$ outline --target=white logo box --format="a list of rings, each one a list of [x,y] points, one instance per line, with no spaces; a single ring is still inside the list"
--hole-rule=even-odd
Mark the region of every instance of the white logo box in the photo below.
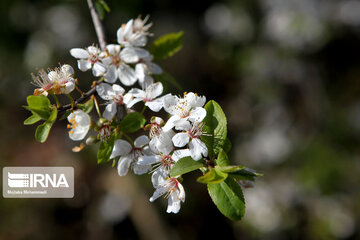
[[[3,197],[6,198],[74,198],[74,167],[3,167]]]

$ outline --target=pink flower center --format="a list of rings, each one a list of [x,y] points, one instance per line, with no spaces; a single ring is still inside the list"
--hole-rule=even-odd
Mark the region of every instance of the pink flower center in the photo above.
[[[168,180],[172,191],[175,191],[178,187],[179,182],[178,181],[176,178],[169,178]]]
[[[119,66],[121,63],[121,59],[119,55],[114,55],[112,58],[112,62],[114,66]]]
[[[111,136],[111,129],[109,125],[104,125],[100,128],[99,132],[100,136],[100,140],[103,141],[104,141],[108,140]]]
[[[120,93],[119,95],[115,96],[113,99],[114,102],[118,105],[122,105],[123,103],[123,97]]]
[[[155,123],[151,123],[150,126],[151,126],[150,129],[150,137],[152,138],[156,136],[159,136],[161,133],[161,128],[159,124]]]
[[[133,159],[135,159],[143,155],[143,149],[141,148],[133,147],[131,151],[131,153],[133,157]]]
[[[171,167],[171,166],[174,162],[174,161],[170,155],[163,155],[161,158],[161,162],[162,166],[167,167]]]
[[[90,58],[87,60],[89,60],[91,64],[93,64],[97,62],[98,62],[98,56],[95,54],[90,54]]]

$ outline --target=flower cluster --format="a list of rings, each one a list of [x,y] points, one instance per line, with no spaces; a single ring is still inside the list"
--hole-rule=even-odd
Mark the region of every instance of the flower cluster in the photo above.
[[[182,32],[165,35],[154,42],[151,48],[151,53],[145,49],[150,32],[151,23],[147,23],[148,17],[143,20],[139,17],[124,24],[117,30],[117,44],[108,44],[104,50],[93,45],[85,48],[72,48],[69,53],[77,60],[78,68],[82,71],[91,71],[96,80],[91,82],[91,89],[84,93],[77,85],[78,81],[74,76],[74,69],[68,64],[61,65],[53,70],[40,70],[37,76],[33,75],[33,83],[38,87],[32,96],[28,96],[26,108],[34,114],[23,122],[28,125],[44,120],[37,128],[35,136],[38,141],[44,142],[59,113],[64,115],[59,119],[68,119],[69,138],[74,141],[81,141],[81,145],[72,149],[76,152],[81,151],[87,145],[100,143],[97,155],[98,163],[112,162],[117,168],[119,176],[125,176],[131,171],[135,174],[151,174],[151,180],[155,190],[150,199],[150,203],[164,195],[168,200],[167,213],[178,213],[185,198],[185,192],[181,183],[183,174],[200,169],[203,175],[196,180],[208,185],[209,194],[220,210],[231,219],[238,219],[242,217],[244,205],[241,187],[247,187],[256,179],[257,174],[241,166],[231,166],[228,162],[227,152],[231,146],[227,138],[226,118],[220,106],[214,101],[206,102],[206,98],[193,92],[185,93],[181,96],[165,93],[162,81],[164,76],[163,71],[153,60],[172,55],[181,48]],[[72,103],[61,105],[57,95],[65,94]],[[72,96],[75,88],[81,96],[75,100]],[[99,119],[95,121],[91,111],[95,108]],[[48,97],[49,93],[57,103],[52,105]],[[151,119],[147,121],[144,115],[151,115]],[[164,114],[169,115],[168,119],[161,118]],[[131,133],[137,133],[133,140]],[[225,188],[226,194],[220,194]],[[229,201],[231,206],[228,210]]]

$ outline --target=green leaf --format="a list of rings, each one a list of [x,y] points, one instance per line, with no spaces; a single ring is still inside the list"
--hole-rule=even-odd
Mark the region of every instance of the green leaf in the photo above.
[[[31,125],[41,120],[41,118],[36,115],[33,115],[31,116],[24,121],[24,125]]]
[[[64,114],[61,116],[59,120],[63,120],[67,118],[71,113],[72,112],[69,108],[68,110],[66,110]]]
[[[113,148],[114,144],[114,137],[111,137],[109,140],[101,142],[97,154],[97,163],[99,164],[107,162],[111,159],[110,158]]]
[[[96,11],[99,15],[99,16],[102,21],[105,17],[105,10],[101,3],[99,1],[95,1],[95,7]]]
[[[100,0],[99,2],[102,6],[106,12],[110,12],[110,9],[106,2],[104,0]]]
[[[240,169],[240,170],[232,172],[231,175],[234,179],[239,180],[244,180],[255,181],[256,177],[260,177],[264,175],[261,174],[252,172],[246,169]]]
[[[51,123],[55,122],[57,118],[57,114],[58,112],[56,107],[54,105],[51,112],[51,113],[47,121],[47,122]]]
[[[231,150],[232,146],[232,145],[231,141],[227,138],[226,138],[223,146],[223,150],[227,153]]]
[[[219,166],[228,166],[230,164],[229,161],[228,157],[226,153],[223,149],[221,149],[216,160],[216,164]]]
[[[171,169],[170,172],[170,176],[174,177],[180,175],[196,170],[202,167],[204,167],[204,164],[198,161],[194,161],[191,157],[185,157],[178,160]]]
[[[215,168],[211,168],[206,174],[202,176],[197,179],[198,182],[208,184],[213,183],[211,184],[220,183],[225,180],[228,176],[228,174],[221,171]]]
[[[224,181],[220,183],[216,184],[208,184],[208,191],[210,196],[217,207],[223,215],[234,221],[240,220],[244,216],[245,210],[245,201],[243,195],[242,190],[238,183],[233,179],[229,177]]]
[[[52,126],[52,123],[48,122],[44,122],[44,123],[38,126],[35,133],[35,139],[39,142],[44,143],[46,140],[48,136]]]
[[[179,90],[182,91],[183,91],[183,87],[178,83],[174,77],[167,72],[164,71],[161,75],[153,75],[156,81],[161,82],[164,86],[164,90],[167,85],[167,83],[169,83]],[[166,92],[166,90],[163,91]]]
[[[216,166],[215,168],[221,171],[222,172],[227,173],[231,173],[236,172],[245,168],[244,166],[228,165],[230,166]]]
[[[42,96],[38,96],[30,95],[32,96],[28,96],[27,99],[28,106],[25,106],[23,107],[29,110],[34,114],[32,115],[36,115],[39,117],[44,120],[46,120],[50,117],[51,105],[50,101],[47,97],[40,95]]]
[[[205,107],[207,114],[203,121],[205,124],[202,130],[208,134],[201,136],[202,141],[206,144],[209,152],[209,157],[213,158],[219,153],[223,146],[226,139],[227,133],[227,122],[226,117],[219,104],[212,100],[205,105]]]
[[[92,97],[91,99],[90,99],[86,102],[82,104],[77,104],[77,108],[78,107],[84,111],[84,112],[89,113],[91,112],[94,106],[94,101]]]
[[[124,119],[119,123],[119,127],[120,131],[127,133],[130,133],[135,132],[143,127],[146,121],[144,116],[140,113],[136,112],[132,112],[124,117]]]
[[[181,31],[177,33],[172,33],[164,35],[155,40],[149,49],[150,53],[153,55],[155,60],[161,59],[165,59],[172,56],[176,53],[182,48],[183,42],[183,37],[184,33],[185,32]]]

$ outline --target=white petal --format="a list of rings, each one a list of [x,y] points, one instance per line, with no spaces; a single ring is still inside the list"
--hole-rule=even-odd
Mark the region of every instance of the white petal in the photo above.
[[[182,133],[177,133],[172,139],[173,144],[174,142],[174,146],[179,147],[183,147],[188,143],[189,143],[190,138],[188,132],[184,133],[180,132]]]
[[[121,46],[120,48],[120,45],[116,44],[110,44],[106,46],[106,48],[108,51],[110,55],[115,55],[119,54]]]
[[[120,176],[125,176],[127,173],[129,168],[132,161],[131,157],[128,155],[127,155],[123,157],[119,157],[121,158],[119,159],[117,167],[119,177]]]
[[[145,105],[149,107],[153,112],[159,112],[163,106],[163,101],[159,100],[153,100],[155,101],[146,102]]]
[[[140,98],[135,98],[131,99],[129,102],[128,100],[127,107],[130,108],[137,103],[142,101],[142,99]]]
[[[168,131],[174,127],[174,122],[180,119],[180,117],[176,115],[175,115],[171,117],[170,117],[163,128],[165,130],[163,131]]]
[[[193,122],[200,122],[205,118],[206,114],[206,110],[204,108],[200,107],[197,107],[191,111],[189,116],[189,120]]]
[[[187,157],[191,155],[189,149],[182,149],[174,151],[172,155],[172,159],[175,161],[177,161],[182,158]]]
[[[136,81],[137,80],[135,72],[132,68],[125,64],[121,64],[118,71],[118,75],[120,80],[125,86],[129,86],[133,85]]]
[[[66,76],[72,76],[74,74],[74,70],[70,65],[66,64],[65,64],[61,66],[61,70],[64,74],[65,73]]]
[[[113,87],[112,89],[111,85],[104,83],[100,83],[100,84],[96,86],[96,90],[98,94],[102,99],[107,100],[111,100],[114,94]]]
[[[123,49],[120,54],[121,59],[127,63],[135,63],[139,61],[139,57],[137,55],[136,51],[132,48],[127,47]]]
[[[191,125],[190,122],[183,119],[179,119],[179,120],[175,122],[176,128],[177,130],[184,131],[182,130],[187,131],[191,129]]]
[[[179,101],[178,97],[172,95],[168,95],[163,98],[164,104],[164,110],[169,113],[173,115],[177,114],[178,112],[179,111],[175,109],[176,106]]]
[[[135,54],[139,57],[137,58],[144,59],[148,59],[152,57],[150,53],[146,50],[142,48],[133,48],[135,52]]]
[[[115,83],[118,76],[117,73],[117,68],[115,66],[111,65],[107,68],[107,72],[104,75],[104,80],[107,82],[111,83]]]
[[[149,143],[149,138],[147,136],[143,135],[135,139],[134,144],[135,147],[140,148]]]
[[[147,173],[152,167],[151,165],[143,165],[136,163],[134,163],[133,166],[133,170],[135,174],[140,175]]]
[[[88,114],[81,110],[77,110],[73,112],[67,118],[69,122],[74,121],[75,121],[75,127],[71,130],[69,132],[69,136],[71,140],[77,141],[82,140],[86,135],[90,127],[90,122],[91,122],[90,118]]]
[[[166,182],[164,172],[162,169],[163,168],[159,168],[155,170],[151,177],[151,181],[152,181],[154,187],[157,188],[160,186],[165,186],[166,184]],[[167,189],[166,190],[167,192]]]
[[[104,64],[97,62],[95,63],[94,64],[92,70],[93,75],[97,77],[104,75],[104,74],[107,70]]]
[[[112,86],[113,92],[114,90],[115,95],[122,95],[125,91],[126,90],[119,85],[115,84],[113,84]]]
[[[75,58],[80,59],[86,59],[90,57],[89,53],[84,49],[80,48],[74,48],[70,50],[70,54]]]
[[[202,157],[202,156],[206,157],[208,154],[208,150],[205,144],[199,139],[195,138],[194,140],[193,138],[189,145],[189,147],[190,153],[192,158],[196,161],[200,160]]]
[[[75,88],[75,82],[73,81],[68,81],[61,90],[61,93],[66,94],[68,94],[72,92]]]
[[[151,73],[156,74],[161,74],[163,73],[162,68],[158,65],[154,63],[150,62],[148,63],[147,64],[148,68]]]
[[[97,47],[93,46],[89,46],[87,49],[87,50],[90,54],[97,55],[100,53],[100,49]]]
[[[146,72],[145,68],[145,64],[143,63],[139,63],[137,64],[136,64],[135,68],[135,72],[137,77],[139,80],[139,82],[143,82],[145,78]]]
[[[180,207],[181,203],[180,200],[177,196],[175,192],[172,192],[169,197],[168,200],[167,214],[168,213],[175,213],[175,214],[179,212],[181,205]]]
[[[113,103],[109,103],[106,107],[103,113],[103,117],[109,121],[113,119],[117,111],[117,107],[116,103],[112,102]]]
[[[145,165],[150,165],[155,163],[160,162],[160,156],[158,155],[152,155],[148,156],[144,155],[144,156],[139,157],[138,164]]]
[[[91,67],[91,62],[87,60],[79,60],[77,61],[78,63],[78,68],[82,71],[86,71],[90,69]]]
[[[168,190],[168,188],[164,186],[160,185],[156,188],[156,189],[151,198],[149,199],[151,203],[152,202],[156,200],[156,199],[165,194]]]
[[[131,152],[132,148],[130,144],[126,141],[121,139],[115,141],[112,153],[110,157],[110,159],[111,159],[118,156],[123,156],[127,155]]]
[[[163,90],[163,86],[161,82],[158,82],[150,85],[146,88],[146,92],[150,93],[150,97],[153,99],[154,99],[162,94]]]

